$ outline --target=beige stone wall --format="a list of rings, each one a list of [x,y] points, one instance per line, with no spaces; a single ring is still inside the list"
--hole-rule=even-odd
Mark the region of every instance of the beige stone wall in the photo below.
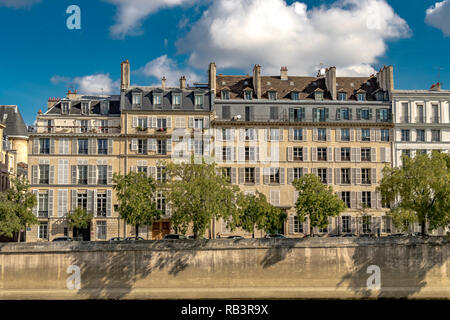
[[[25,139],[14,138],[10,138],[10,141],[12,150],[16,150],[17,152],[17,163],[22,162],[24,163],[28,163],[28,141]]]

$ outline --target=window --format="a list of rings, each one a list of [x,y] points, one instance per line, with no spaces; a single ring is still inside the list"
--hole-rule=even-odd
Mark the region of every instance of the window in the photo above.
[[[108,133],[109,128],[108,124],[108,120],[100,120],[100,129],[101,133]]]
[[[440,130],[431,130],[431,141],[434,142],[439,142],[440,140]]]
[[[255,147],[245,147],[245,161],[256,161],[256,158]]]
[[[338,100],[341,101],[346,101],[347,99],[347,94],[344,92],[339,92],[338,95]]]
[[[197,139],[199,140],[194,140],[194,154],[197,155],[203,155],[203,140]]]
[[[391,227],[392,221],[390,216],[382,216],[382,222],[383,220],[382,228],[382,232],[385,233],[391,233]]]
[[[366,94],[364,93],[358,93],[357,96],[357,100],[360,101],[365,101],[366,99]]]
[[[382,208],[390,208],[390,202],[389,204],[386,200],[386,198],[387,197],[383,196],[381,198],[381,204]]]
[[[139,93],[133,93],[132,96],[132,104],[138,106],[140,106],[142,102],[142,95]]]
[[[270,107],[270,119],[273,120],[277,120],[279,119],[278,114],[278,107]]]
[[[323,100],[323,96],[324,96],[323,92],[315,92],[314,95],[316,101],[321,101]]]
[[[157,167],[157,181],[161,183],[163,183],[167,181],[167,177],[165,169],[165,167]]]
[[[303,139],[303,130],[300,128],[294,128],[293,131],[293,137],[294,141],[302,141]]]
[[[343,128],[339,129],[341,130],[341,141],[350,141],[350,129],[348,128]]]
[[[148,150],[147,149],[147,140],[145,139],[138,139],[138,154],[147,154]]]
[[[277,92],[275,91],[269,91],[268,94],[268,99],[271,100],[276,100],[277,98]]]
[[[69,102],[62,102],[61,105],[61,110],[62,114],[68,114],[69,112]]]
[[[341,198],[343,202],[344,202],[348,209],[349,208],[351,207],[350,192],[348,191],[344,191],[342,192],[341,193]]]
[[[384,93],[382,92],[377,92],[376,95],[376,100],[379,101],[383,101],[384,99]]]
[[[203,104],[204,96],[202,95],[195,95],[195,108],[203,108]]]
[[[166,155],[167,153],[167,140],[157,140],[157,154],[162,155]]]
[[[362,232],[365,233],[370,233],[371,231],[371,218],[373,217],[369,216],[365,215],[366,216],[362,216]]]
[[[47,218],[48,216],[48,193],[39,193],[38,198],[38,217]]]
[[[42,138],[39,140],[40,144],[40,154],[49,154],[50,152],[50,139],[46,138]]]
[[[296,161],[303,161],[303,148],[301,147],[294,147],[293,150],[293,160]]]
[[[349,184],[351,183],[350,176],[350,168],[341,168],[341,184]]]
[[[247,183],[255,183],[255,168],[245,168],[245,178],[244,182]]]
[[[89,103],[87,102],[81,102],[81,113],[86,115],[87,114],[89,113]]]
[[[106,185],[107,183],[107,166],[105,165],[98,165],[97,168],[98,174],[98,178],[97,183],[101,185]]]
[[[165,118],[158,118],[157,121],[157,128],[160,129],[166,129],[167,127],[167,119]]]
[[[148,167],[146,166],[137,166],[137,172],[140,173],[144,173],[146,176],[148,172]]]
[[[321,147],[322,148],[317,148],[317,157],[318,161],[327,161],[327,148]]]
[[[367,109],[361,109],[360,112],[360,119],[363,120],[370,120],[370,113],[369,109],[365,108]]]
[[[253,91],[249,90],[245,90],[247,91],[244,91],[244,99],[247,100],[252,100],[253,95]]]
[[[156,201],[157,205],[157,209],[161,211],[163,214],[164,216],[166,213],[166,200],[163,193],[162,192],[158,192],[157,194]]]
[[[367,168],[362,168],[361,171],[361,184],[371,184],[371,169]]]
[[[420,150],[416,150],[416,155],[423,155],[427,154],[427,150],[425,149],[418,149]]]
[[[40,223],[38,227],[38,239],[48,239],[48,223],[46,222],[40,222]]]
[[[433,123],[439,123],[439,105],[433,104],[432,107],[432,114],[433,118],[432,119]]]
[[[416,122],[419,123],[423,123],[424,121],[424,109],[423,105],[417,105],[417,113]]]
[[[370,141],[370,129],[368,128],[362,128],[361,131],[361,141]]]
[[[390,138],[389,129],[382,129],[380,130],[381,132],[381,141],[386,142],[388,142]]]
[[[106,239],[106,232],[107,230],[106,221],[97,221],[96,225],[97,231],[97,239],[101,239],[102,240]]]
[[[351,217],[349,216],[342,216],[342,232],[347,233],[351,232],[350,223]]]
[[[351,149],[349,148],[341,148],[341,161],[350,161],[351,159]]]
[[[87,193],[83,192],[85,193],[78,193],[77,202],[77,206],[86,210],[87,208]]]
[[[231,151],[232,151],[231,147],[222,147],[222,160],[225,161],[232,161],[232,156]]]
[[[108,115],[109,113],[109,102],[107,101],[102,101],[101,104],[101,109],[100,111],[102,115]]]
[[[411,156],[411,150],[407,149],[403,149],[405,150],[402,150],[402,157],[406,157],[410,158]]]
[[[299,92],[292,92],[291,95],[291,99],[296,101],[300,100],[300,97]]]
[[[338,115],[338,119],[345,120],[350,120],[350,113],[349,108],[340,108],[339,110],[338,108],[339,113]]]
[[[227,128],[222,128],[222,140],[225,141],[230,141],[232,139],[231,134],[232,133],[231,130],[233,129]]]
[[[425,130],[421,129],[416,129],[416,141],[419,142],[425,142]]]
[[[78,184],[87,185],[88,183],[88,166],[86,165],[78,165]]]
[[[222,119],[227,120],[229,120],[231,118],[230,107],[231,106],[222,106]]]
[[[273,141],[279,141],[280,139],[280,129],[276,128],[271,128],[270,131],[270,140]]]
[[[52,124],[52,120],[47,120],[47,133],[51,133],[53,128]]]
[[[368,208],[371,208],[371,192],[369,191],[364,191],[360,193],[362,194],[362,205],[364,205]]]
[[[174,108],[178,108],[181,107],[181,95],[179,94],[173,94],[172,97],[172,105]]]
[[[371,149],[369,148],[361,148],[361,161],[371,161]]]
[[[389,120],[389,109],[383,108],[384,109],[379,109],[378,111],[379,117],[379,121],[384,122],[390,121]]]
[[[229,100],[230,98],[229,90],[222,90],[221,95],[222,99],[225,100]]]
[[[404,123],[408,123],[409,121],[409,108],[408,103],[402,103],[402,115],[400,121]]]
[[[303,233],[303,224],[296,215],[295,217],[294,215],[293,220],[294,226],[293,224],[294,233]]]
[[[153,105],[157,108],[161,108],[162,106],[162,95],[156,94],[154,94],[153,97]]]
[[[88,153],[88,139],[79,139],[78,142],[78,154],[83,154],[87,155]]]
[[[402,131],[401,129],[401,141],[405,142],[409,142],[410,140],[410,131],[408,130],[403,129]]]
[[[106,217],[107,211],[106,213],[107,197],[106,193],[98,193],[97,195],[96,212],[96,216],[99,217]]]
[[[271,183],[280,183],[280,177],[279,168],[270,168],[270,172],[269,181]]]
[[[80,132],[82,133],[86,133],[88,130],[88,120],[80,120]]]
[[[327,169],[325,168],[318,168],[317,173],[318,171],[318,175],[322,183],[326,184],[327,182]]]
[[[197,118],[195,119],[194,120],[194,129],[203,129],[204,127],[203,119]]]
[[[39,165],[39,184],[49,184],[49,165]]]
[[[253,114],[252,110],[253,111],[252,107],[248,106],[246,106],[245,109],[245,121],[253,121]]]
[[[138,129],[146,129],[148,127],[147,118],[148,117],[138,117],[138,121],[137,126],[138,124]]]
[[[298,168],[293,168],[293,179],[295,180],[299,179],[303,177],[303,168],[300,168],[296,167]]]
[[[317,107],[316,112],[313,116],[314,120],[317,121],[322,122],[326,121],[327,116],[328,112],[328,109],[326,108],[318,108]]]
[[[318,141],[326,141],[327,139],[327,132],[326,128],[319,128],[317,129],[318,137]]]
[[[225,168],[221,168],[222,174],[229,183],[231,183],[231,168],[229,167],[223,167]]]
[[[98,148],[98,154],[101,155],[106,155],[108,152],[108,140],[106,139],[99,139],[97,140]]]
[[[304,108],[289,108],[289,115],[290,121],[296,122],[300,122],[304,120]]]

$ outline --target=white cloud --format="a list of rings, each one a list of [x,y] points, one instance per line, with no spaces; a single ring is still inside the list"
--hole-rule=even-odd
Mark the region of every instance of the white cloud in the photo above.
[[[56,75],[49,80],[54,84],[58,84],[63,83],[69,87],[73,87],[78,90],[79,93],[84,94],[117,94],[119,90],[120,83],[111,79],[109,74],[96,74],[80,77],[68,77]]]
[[[446,37],[450,35],[450,0],[445,0],[441,2],[437,2],[432,6],[426,10],[426,16],[425,21],[430,25],[436,28],[441,30]]]
[[[406,22],[395,13],[385,0],[338,0],[331,5],[308,9],[306,4],[297,1],[289,5],[283,0],[215,0],[194,25],[185,37],[177,41],[178,53],[189,53],[189,63],[195,67],[205,69],[209,61],[215,61],[219,68],[236,68],[250,70],[255,63],[262,64],[264,74],[278,74],[280,66],[287,66],[291,74],[315,74],[318,66],[321,62],[326,66],[336,66],[339,75],[367,75],[375,71],[371,65],[377,62],[377,58],[383,55],[387,49],[386,41],[410,36],[410,30]]]
[[[123,38],[127,35],[134,35],[141,34],[140,26],[141,26],[143,20],[149,15],[161,9],[192,3],[199,0],[102,0],[117,6],[116,23],[109,30],[114,37]]]
[[[29,8],[35,4],[39,3],[43,0],[0,0],[0,7],[3,6],[18,9],[25,8]]]
[[[188,83],[192,84],[195,82],[200,80],[202,78],[196,72],[188,68],[184,69],[180,69],[175,61],[167,57],[167,55],[163,55],[149,62],[143,67],[136,71],[137,74],[141,74],[147,77],[154,77],[159,80],[162,79],[163,76],[166,77],[166,82],[167,86],[179,86],[179,78],[184,75],[186,78]],[[160,81],[158,83],[154,85],[160,85]]]

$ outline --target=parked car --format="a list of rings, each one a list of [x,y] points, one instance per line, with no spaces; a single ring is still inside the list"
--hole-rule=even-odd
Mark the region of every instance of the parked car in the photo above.
[[[73,239],[67,236],[61,236],[63,237],[58,237],[52,240],[54,242],[70,241],[73,241]]]
[[[329,234],[328,237],[341,237],[341,235],[337,234]]]
[[[389,235],[389,237],[407,237],[408,235],[404,233],[397,233]]]
[[[356,235],[351,233],[347,233],[341,236],[345,237],[356,237]]]
[[[122,237],[114,237],[110,239],[109,242],[111,242],[124,241],[124,238]]]
[[[187,238],[183,235],[177,234],[166,234],[163,239],[166,240],[180,240],[185,239]]]
[[[187,237],[186,238],[191,240],[195,240],[195,237],[192,235],[190,235]],[[198,236],[197,240],[202,239],[207,239],[203,236]]]
[[[281,234],[268,234],[264,237],[267,238],[285,238],[287,237]]]
[[[236,235],[232,235],[227,237],[228,239],[232,239],[237,240],[244,239],[244,237]]]
[[[373,234],[369,234],[363,233],[364,234],[360,234],[359,237],[374,237],[374,235]]]
[[[123,240],[126,241],[136,241],[145,240],[144,238],[137,236],[139,237],[127,237]]]

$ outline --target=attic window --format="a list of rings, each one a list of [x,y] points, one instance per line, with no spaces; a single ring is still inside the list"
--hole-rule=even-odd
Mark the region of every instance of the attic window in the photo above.
[[[366,94],[364,93],[358,93],[357,96],[357,100],[360,101],[365,101],[366,99]]]
[[[61,108],[62,114],[68,114],[69,110],[69,102],[62,102],[61,104]]]
[[[222,81],[222,85],[226,85],[226,81]]]
[[[100,109],[100,113],[103,115],[105,115],[109,114],[109,101],[101,101]]]
[[[244,85],[248,85],[248,81],[244,81]]]
[[[294,86],[294,82],[292,81],[290,81],[290,86]]]
[[[346,101],[347,99],[347,94],[344,92],[339,92],[338,95],[338,100],[341,101]]]
[[[252,100],[253,95],[253,91],[249,89],[247,90],[245,90],[244,93],[244,99],[247,100]]]
[[[160,94],[153,94],[153,105],[158,108],[161,108],[162,106],[162,95]]]
[[[277,98],[277,92],[275,91],[270,90],[272,91],[268,91],[268,99],[271,100],[276,100]]]
[[[316,101],[322,101],[323,99],[323,92],[317,91],[319,92],[315,92],[314,95]]]
[[[228,100],[230,99],[229,90],[222,90],[221,93],[221,98],[224,100]]]
[[[86,115],[87,114],[89,113],[89,102],[81,102],[81,113]]]
[[[133,93],[132,96],[132,104],[135,106],[141,106],[142,102],[142,94],[140,93]]]
[[[181,106],[181,94],[172,94],[172,103],[173,107],[178,108]]]
[[[299,97],[299,92],[292,92],[291,95],[291,99],[294,100],[300,100]]]
[[[195,94],[195,108],[203,108],[203,102],[204,98],[203,94]]]
[[[380,91],[376,93],[376,100],[379,101],[383,101],[384,99],[384,93]]]
[[[267,85],[271,85],[271,82],[269,81],[267,81]]]

